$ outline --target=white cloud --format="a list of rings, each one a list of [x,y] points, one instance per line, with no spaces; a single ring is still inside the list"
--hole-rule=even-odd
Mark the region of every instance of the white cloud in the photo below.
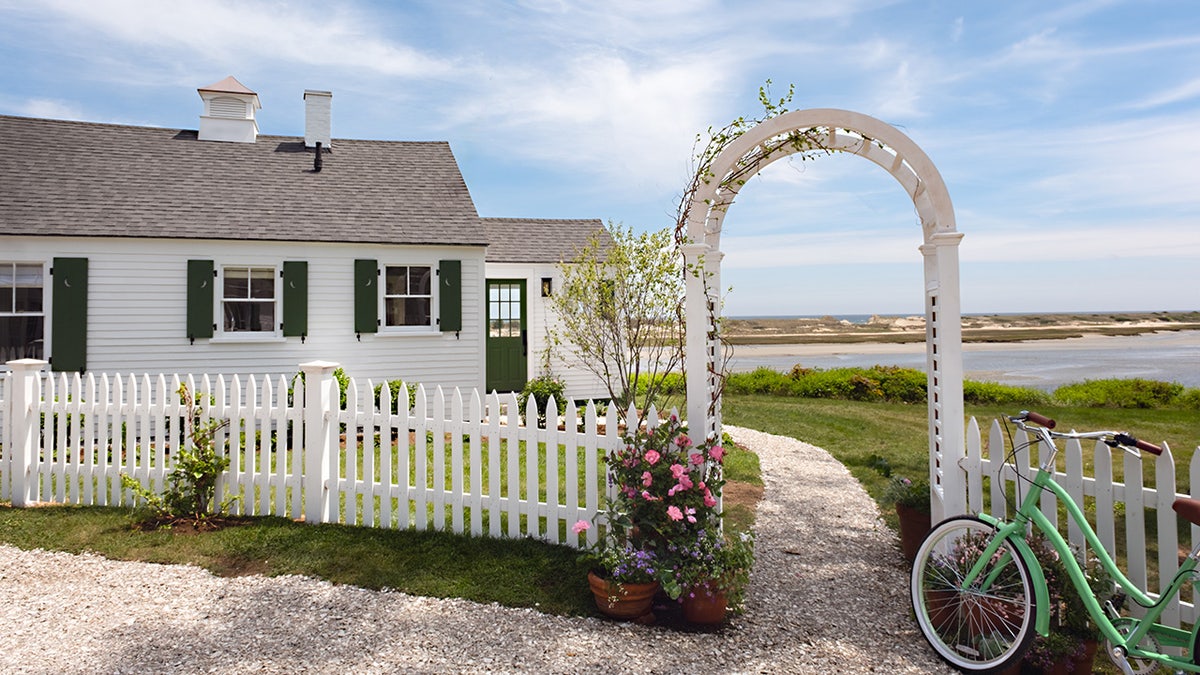
[[[355,68],[391,76],[434,77],[448,72],[453,64],[381,37],[371,19],[334,5],[317,5],[311,10],[301,6],[212,0],[202,3],[163,3],[132,0],[45,0],[44,9],[57,13],[61,30],[94,36],[99,34],[128,45],[139,45],[145,48],[182,49],[231,69],[262,59],[313,65]]]
[[[1141,100],[1132,102],[1125,107],[1134,110],[1145,110],[1160,107],[1194,99],[1200,97],[1200,79],[1194,79]]]
[[[77,103],[63,100],[34,98],[12,105],[16,115],[31,117],[66,120],[83,120],[88,119],[83,110]]]

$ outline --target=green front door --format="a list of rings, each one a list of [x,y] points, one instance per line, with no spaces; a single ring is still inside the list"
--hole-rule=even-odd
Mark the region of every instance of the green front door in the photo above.
[[[488,279],[487,286],[486,386],[488,391],[506,392],[522,390],[526,382],[528,351],[526,314],[526,284],[524,280]]]

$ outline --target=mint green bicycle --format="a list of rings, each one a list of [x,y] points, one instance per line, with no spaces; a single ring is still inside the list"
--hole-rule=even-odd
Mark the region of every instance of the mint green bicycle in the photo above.
[[[1157,623],[1160,616],[1186,583],[1200,577],[1195,571],[1200,561],[1200,544],[1192,550],[1160,597],[1155,598],[1133,584],[1117,567],[1086,520],[1080,506],[1054,481],[1055,439],[1093,439],[1140,457],[1142,451],[1161,455],[1161,448],[1123,433],[1104,431],[1080,433],[1054,432],[1055,420],[1027,411],[1007,419],[1032,436],[1031,445],[1045,443],[1050,450],[1023,498],[1018,489],[1019,510],[1010,522],[985,515],[952,517],[936,525],[917,551],[911,578],[911,596],[917,622],[926,639],[943,660],[962,671],[995,673],[1019,664],[1036,634],[1047,635],[1049,627],[1049,598],[1043,573],[1026,539],[1031,526],[1042,532],[1064,562],[1073,587],[1105,639],[1108,656],[1126,675],[1140,675],[1164,666],[1172,671],[1200,672],[1198,625],[1187,631]],[[1141,618],[1121,614],[1121,602],[1095,596],[1069,545],[1041,511],[1040,502],[1044,491],[1052,493],[1083,532],[1088,545],[1120,589],[1120,594],[1140,607]],[[1172,505],[1178,516],[1200,526],[1200,500],[1179,498]]]

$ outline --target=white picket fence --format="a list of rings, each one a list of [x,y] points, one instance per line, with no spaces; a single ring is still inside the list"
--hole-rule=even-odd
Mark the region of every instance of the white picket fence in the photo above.
[[[602,524],[601,493],[607,489],[603,463],[604,454],[621,442],[615,407],[600,416],[594,403],[581,410],[571,402],[560,415],[552,398],[544,417],[561,424],[538,425],[535,403],[529,400],[523,424],[516,395],[417,389],[412,410],[404,399],[395,407],[385,382],[376,401],[373,382],[351,382],[342,408],[331,363],[302,364],[305,380],[292,382],[283,377],[183,377],[203,409],[202,418],[228,422],[215,439],[232,463],[218,483],[218,498],[237,498],[231,512],[387,528],[433,529],[492,536],[532,537],[576,547],[584,544],[570,526],[580,519]],[[11,361],[0,394],[3,451],[0,455],[0,497],[20,506],[43,502],[98,505],[132,505],[134,498],[119,480],[123,473],[158,492],[171,468],[171,449],[185,442],[186,412],[177,395],[180,377],[45,375],[38,365]],[[584,535],[594,544],[598,527]],[[658,423],[654,410],[647,424]]]
[[[1090,449],[1075,439],[1061,445],[1055,479],[1078,504],[1094,506],[1088,522],[1109,554],[1126,558],[1125,572],[1131,581],[1144,589],[1157,592],[1168,585],[1178,569],[1181,557],[1200,541],[1200,527],[1188,526],[1191,533],[1180,550],[1179,521],[1171,506],[1175,498],[1192,496],[1177,490],[1175,459],[1167,445],[1159,458],[1147,453],[1140,459],[1097,441]],[[966,454],[962,467],[968,475],[968,506],[972,513],[987,512],[997,516],[1012,515],[1018,504],[1007,502],[1005,494],[1017,478],[1012,463],[1004,463],[1009,454],[999,420],[991,423],[985,442],[978,422],[973,418],[968,422]],[[1197,590],[1186,585],[1181,598],[1174,599],[1163,615],[1163,621],[1173,626],[1197,621]],[[1072,521],[1060,522],[1054,498],[1044,493],[1041,509],[1080,552],[1088,549],[1081,529]],[[1010,460],[1030,482],[1048,452],[1041,445],[1039,457],[1031,457],[1028,449],[1018,450]],[[1189,484],[1193,490],[1200,486],[1200,449],[1196,450],[1188,467]],[[1155,523],[1157,556],[1148,556],[1146,521],[1151,517]],[[1013,431],[1018,447],[1026,440],[1021,431]],[[1023,482],[1019,493],[1023,495],[1029,483]]]

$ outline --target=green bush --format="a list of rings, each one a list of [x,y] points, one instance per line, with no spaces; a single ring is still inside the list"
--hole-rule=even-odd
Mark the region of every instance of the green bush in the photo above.
[[[1176,399],[1176,406],[1186,410],[1200,410],[1200,389],[1187,389]]]
[[[763,367],[748,373],[732,373],[727,378],[726,391],[732,394],[761,394],[810,398],[919,404],[927,401],[927,377],[922,371],[910,368],[877,365],[870,368],[841,368],[826,370],[795,365],[787,374]],[[1035,404],[1048,402],[1048,395],[1035,389],[996,384],[964,381],[964,401],[971,404]]]
[[[402,395],[401,392],[404,392],[403,396],[407,401],[407,410],[413,410],[415,403],[417,384],[409,385],[406,389],[404,380],[392,380],[387,382],[390,391],[392,404],[390,412],[396,413],[400,412],[398,405]],[[381,396],[382,384],[374,386],[374,399],[376,407],[380,406]]]
[[[1049,403],[1050,398],[1049,394],[1033,388],[1004,385],[992,382],[980,382],[965,380],[963,384],[964,394],[964,403],[968,405],[1040,405]]]
[[[660,382],[659,393],[665,395],[686,395],[686,382],[683,374],[678,372],[660,373],[656,379]],[[635,391],[638,396],[644,396],[647,392],[652,381],[652,376],[648,374],[640,374],[635,381]]]
[[[1131,379],[1115,379],[1087,380],[1083,382],[1065,385],[1055,390],[1054,399],[1063,405],[1082,407],[1109,408],[1128,408],[1151,409],[1171,406],[1186,390],[1179,384],[1133,378]]]
[[[519,399],[521,403],[521,420],[525,423],[525,411],[528,399],[532,396],[536,403],[538,414],[538,424],[544,426],[546,422],[546,408],[551,396],[556,402],[557,409],[560,414],[566,407],[565,386],[563,382],[550,375],[542,375],[526,382],[525,386],[520,394]]]

